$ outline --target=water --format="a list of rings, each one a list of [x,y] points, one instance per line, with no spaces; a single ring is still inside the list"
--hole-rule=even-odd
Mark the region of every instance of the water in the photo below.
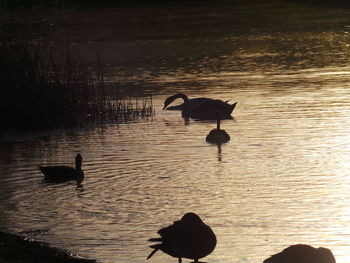
[[[110,65],[110,81],[117,79],[123,69],[122,84],[153,89],[156,114],[153,119],[87,130],[60,130],[44,132],[9,132],[2,134],[0,145],[0,222],[3,227],[71,251],[75,254],[105,262],[144,262],[150,250],[146,240],[155,236],[158,229],[168,225],[189,211],[197,212],[217,235],[218,243],[214,252],[206,258],[206,262],[245,262],[256,263],[292,244],[301,243],[331,248],[338,263],[349,262],[350,234],[349,184],[350,152],[350,79],[348,17],[346,10],[326,9],[327,13],[316,14],[301,27],[300,19],[290,20],[276,29],[272,24],[262,25],[252,32],[226,30],[224,34],[204,35],[166,40],[149,39],[86,43],[77,43],[83,53],[102,46],[111,48],[118,43],[115,53],[121,48],[126,52],[106,62]],[[165,97],[177,91],[185,92],[189,97],[211,97],[240,102],[233,113],[234,119],[222,121],[222,126],[231,136],[231,141],[218,147],[205,142],[205,137],[216,124],[212,122],[184,121],[178,111],[161,111]],[[83,187],[77,187],[75,183],[50,184],[43,181],[36,165],[63,164],[73,165],[76,152],[82,153],[85,176]],[[149,262],[177,261],[158,251]],[[121,56],[125,56],[122,64],[115,65]],[[128,54],[139,54],[127,60]]]

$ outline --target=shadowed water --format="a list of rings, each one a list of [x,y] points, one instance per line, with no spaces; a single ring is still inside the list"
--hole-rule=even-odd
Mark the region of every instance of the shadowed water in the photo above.
[[[268,32],[258,31],[240,35],[177,39],[169,41],[155,40],[118,43],[122,48],[147,54],[139,57],[126,69],[122,84],[154,89],[155,118],[150,120],[86,130],[77,130],[41,132],[7,132],[0,137],[0,220],[1,226],[103,262],[144,262],[150,251],[146,240],[155,236],[158,229],[170,224],[190,210],[196,213],[215,231],[218,241],[216,250],[204,260],[208,262],[245,262],[256,263],[292,244],[299,243],[328,247],[333,251],[338,263],[349,262],[350,226],[350,176],[350,93],[349,34],[345,16],[339,19],[343,24],[333,23],[334,28],[305,30],[301,29]],[[164,98],[181,90],[190,97],[209,97],[239,102],[233,113],[234,119],[222,121],[221,127],[231,135],[231,140],[220,148],[205,142],[205,138],[216,122],[185,121],[177,111],[162,111]],[[36,165],[73,164],[76,152],[82,153],[85,178],[82,187],[77,187],[74,181],[60,184],[45,183]],[[177,262],[159,251],[149,262]],[[119,74],[112,71],[110,81]],[[160,48],[154,53],[149,53],[155,47]]]

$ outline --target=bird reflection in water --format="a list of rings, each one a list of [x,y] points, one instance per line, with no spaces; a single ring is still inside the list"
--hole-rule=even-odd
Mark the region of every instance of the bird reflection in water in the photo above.
[[[217,155],[218,157],[218,161],[221,162],[222,160],[222,148],[220,143],[218,144],[217,145],[218,151]]]
[[[160,242],[157,244],[149,246],[154,249],[146,259],[152,258],[153,254],[160,250],[173,257],[178,258],[178,262],[181,263],[183,258],[193,259],[195,263],[199,263],[199,259],[209,255],[215,248],[217,242],[215,234],[209,226],[205,224],[197,214],[193,213],[186,213],[179,221],[175,221],[172,225],[161,229],[157,232],[161,237],[149,239],[150,242]]]

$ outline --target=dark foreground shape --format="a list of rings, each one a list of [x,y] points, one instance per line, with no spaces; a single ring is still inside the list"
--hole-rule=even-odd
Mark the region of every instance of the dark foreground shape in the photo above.
[[[62,182],[71,180],[75,180],[79,183],[83,182],[84,177],[84,173],[81,168],[82,162],[82,156],[78,153],[75,158],[75,168],[67,166],[39,166],[39,168],[44,175],[45,179],[46,180],[52,182]]]
[[[11,234],[0,232],[0,262],[3,263],[97,263],[97,261],[93,260],[78,258],[70,256],[68,252],[51,247],[47,244],[38,242],[25,240],[24,238]]]
[[[296,244],[298,245],[293,245],[285,249],[281,252],[272,256],[269,258],[263,261],[263,263],[337,263],[332,253],[329,249],[321,247],[317,248],[308,245],[300,244]]]
[[[219,112],[222,119],[232,119],[231,113],[236,106],[238,102],[231,104],[227,103],[228,101],[217,100],[208,98],[199,98],[189,99],[185,94],[181,93],[177,93],[169,97],[165,100],[163,109],[172,110],[182,110],[182,117],[189,117],[194,119],[205,120],[216,120],[216,113]],[[178,98],[183,99],[184,103],[180,105],[168,107],[170,104]]]
[[[179,221],[175,221],[172,225],[161,229],[157,232],[162,238],[153,238],[148,240],[152,242],[159,242],[161,243],[149,246],[154,249],[147,258],[148,259],[160,249],[160,250],[169,255],[178,259],[178,263],[182,262],[182,258],[186,258],[193,259],[195,263],[200,259],[210,254],[215,249],[216,243],[216,236],[210,227],[203,222],[199,216],[194,213],[186,213]]]
[[[230,139],[230,137],[225,130],[221,130],[213,129],[213,131],[212,129],[208,135],[207,134],[206,141],[208,142],[218,144],[225,143],[229,141]]]

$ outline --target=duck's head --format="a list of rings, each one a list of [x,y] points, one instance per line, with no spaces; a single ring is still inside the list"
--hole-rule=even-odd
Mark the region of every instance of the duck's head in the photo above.
[[[82,162],[82,157],[80,153],[78,153],[75,158],[76,162]]]
[[[195,224],[199,224],[203,223],[203,222],[200,217],[196,214],[191,212],[187,213],[181,218],[181,221],[188,223]]]

